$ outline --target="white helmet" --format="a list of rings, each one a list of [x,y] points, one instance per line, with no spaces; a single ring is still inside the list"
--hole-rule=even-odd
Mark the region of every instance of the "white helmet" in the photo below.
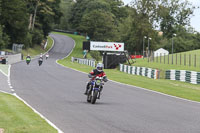
[[[103,66],[105,66],[101,63],[98,63],[96,67],[96,69],[100,72],[104,71],[103,70]]]

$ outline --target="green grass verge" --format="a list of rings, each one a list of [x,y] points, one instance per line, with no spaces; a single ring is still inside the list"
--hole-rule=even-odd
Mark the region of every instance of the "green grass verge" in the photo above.
[[[17,98],[13,96],[8,94],[0,93],[0,128],[3,128],[5,131],[5,133],[47,133],[45,132],[51,133],[55,133],[58,131],[52,127],[43,119],[38,115],[32,111],[32,110],[21,101],[17,99]],[[48,38],[48,44],[45,50],[43,50],[40,46],[36,46],[33,48],[32,49],[30,48],[26,50],[23,50],[24,55],[26,56],[28,52],[31,56],[35,56],[41,53],[42,52],[43,53],[47,51],[52,47],[53,41],[49,36]],[[8,65],[0,65],[0,69],[6,73],[7,75],[8,73]]]
[[[22,52],[25,58],[28,54],[33,57],[40,54],[40,53],[44,53],[48,51],[52,46],[53,45],[53,41],[51,37],[49,37],[47,38],[48,44],[46,48],[47,49],[44,49],[40,46],[39,45],[35,45],[35,47],[33,48],[29,48],[22,50]]]
[[[13,96],[8,94],[0,93],[0,128],[3,128],[5,131],[5,133],[56,133],[57,131],[52,127],[44,120],[38,115],[36,114],[28,107],[21,101],[17,99],[17,98]]]
[[[134,75],[130,75],[119,71],[120,70],[114,69],[106,69],[103,71],[105,71],[109,79],[112,80],[123,83],[140,87],[156,91],[175,96],[200,102],[200,85],[195,85],[178,81],[173,81],[161,79],[156,80],[147,78],[147,77],[138,76]],[[70,56],[64,59],[58,61],[58,63],[59,63],[67,67],[68,67],[79,70],[84,72],[89,73],[93,68],[88,66],[76,63],[71,62],[71,58],[72,56],[77,57],[82,57],[82,42],[84,39],[84,37],[76,35],[72,35],[64,33],[56,33],[68,36],[74,39],[76,43],[76,46]]]
[[[200,50],[192,50],[194,51],[183,52],[181,53],[173,54],[173,65],[172,62],[172,56],[170,53],[169,58],[169,64],[168,61],[168,56],[155,57],[154,60],[155,61],[148,62],[148,59],[136,59],[136,63],[135,63],[132,65],[139,66],[143,66],[153,68],[159,69],[164,71],[167,70],[173,69],[178,70],[187,70],[196,71],[200,71]],[[195,54],[196,56],[196,67],[195,64]],[[189,62],[189,58],[191,56],[190,60]]]
[[[6,74],[7,75],[8,75],[8,71],[9,65],[5,65],[4,63],[4,65],[0,64],[0,70]]]

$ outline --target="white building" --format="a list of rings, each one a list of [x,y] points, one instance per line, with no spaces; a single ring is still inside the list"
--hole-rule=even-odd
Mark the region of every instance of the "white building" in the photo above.
[[[154,52],[154,57],[168,55],[169,53],[170,52],[162,48],[159,49]]]

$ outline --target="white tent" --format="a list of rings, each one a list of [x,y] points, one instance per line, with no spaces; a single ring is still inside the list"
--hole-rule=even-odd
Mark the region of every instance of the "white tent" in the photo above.
[[[162,48],[159,49],[154,52],[154,57],[168,55],[169,53],[170,52]]]

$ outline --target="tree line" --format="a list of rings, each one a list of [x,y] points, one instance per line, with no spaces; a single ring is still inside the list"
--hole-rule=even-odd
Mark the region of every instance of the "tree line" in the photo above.
[[[24,44],[25,48],[32,47],[37,44],[41,45],[41,42],[45,39],[49,32],[53,29],[53,25],[56,23],[60,23],[60,18],[62,15],[60,8],[60,0],[0,0],[0,49],[11,48],[13,43],[22,44]]]
[[[200,34],[193,29],[190,25],[190,20],[192,15],[195,8],[191,3],[186,0],[132,0],[131,5],[126,5],[120,0],[75,0],[77,1],[69,0],[61,0],[61,11],[63,15],[59,24],[55,25],[56,28],[68,30],[74,30],[85,34],[89,36],[91,40],[98,41],[111,41],[124,42],[127,50],[130,52],[137,51],[142,51],[143,47],[143,41],[145,41],[145,50],[147,46],[148,38],[153,38],[150,41],[150,49],[155,50],[162,47],[170,51],[171,53],[172,37],[173,37],[174,45],[174,52],[179,52],[191,50],[200,48]],[[176,38],[172,35],[176,34]],[[145,39],[144,37],[148,37]]]
[[[148,40],[150,42],[150,50],[155,50],[162,47],[170,51],[171,53],[171,47],[172,37],[174,42],[174,52],[181,52],[200,48],[200,34],[193,29],[190,25],[190,20],[195,8],[191,3],[186,0],[132,0],[131,5],[126,5],[120,0],[11,0],[0,0],[0,49],[11,48],[13,43],[25,44],[25,48],[32,47],[37,44],[40,44],[53,29],[59,29],[79,32],[89,36],[91,40],[98,41],[108,41],[123,42],[125,43],[125,47],[129,52],[138,51],[142,51],[143,47],[143,41],[145,41],[145,48],[146,50]],[[152,37],[152,41],[147,39]],[[176,34],[176,38],[172,35]]]

